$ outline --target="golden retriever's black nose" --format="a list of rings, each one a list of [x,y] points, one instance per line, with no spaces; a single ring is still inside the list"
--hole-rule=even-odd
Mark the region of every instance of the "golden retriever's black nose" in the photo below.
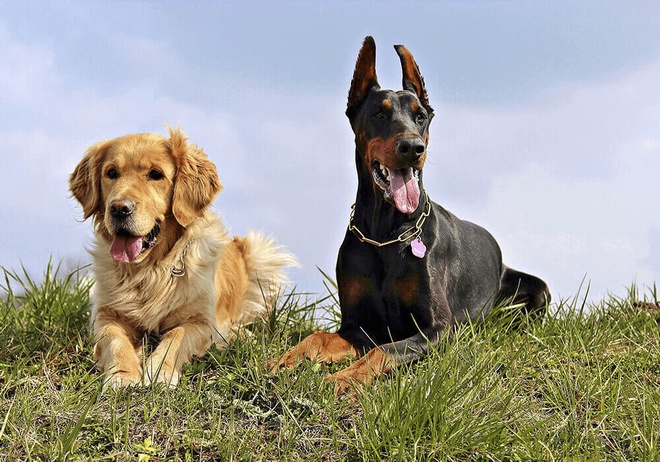
[[[421,157],[425,150],[425,145],[422,139],[415,137],[413,138],[405,138],[401,139],[396,142],[396,148],[398,153],[403,157],[408,160],[416,160]]]
[[[110,213],[112,217],[119,219],[123,219],[129,216],[134,212],[136,207],[134,203],[129,200],[123,199],[113,201],[110,205]]]

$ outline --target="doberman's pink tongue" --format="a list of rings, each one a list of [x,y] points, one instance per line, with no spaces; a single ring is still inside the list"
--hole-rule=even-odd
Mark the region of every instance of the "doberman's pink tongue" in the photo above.
[[[111,245],[110,252],[115,261],[128,263],[133,261],[138,256],[142,249],[143,237],[125,236],[115,236]]]
[[[402,213],[409,214],[414,212],[418,207],[420,195],[418,180],[413,173],[412,167],[399,170],[390,170],[389,178],[392,195],[396,208]]]

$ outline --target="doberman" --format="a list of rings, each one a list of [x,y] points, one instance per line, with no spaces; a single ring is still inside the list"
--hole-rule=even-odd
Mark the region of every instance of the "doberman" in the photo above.
[[[411,53],[402,45],[395,45],[403,70],[403,91],[380,89],[375,68],[375,43],[372,37],[366,37],[358,57],[348,97],[347,115],[355,134],[358,191],[349,227],[339,252],[336,271],[342,323],[337,333],[316,331],[284,355],[273,369],[293,366],[305,358],[323,362],[335,362],[361,356],[355,363],[327,378],[335,383],[335,394],[342,394],[387,372],[393,367],[419,359],[425,354],[430,344],[436,344],[454,324],[482,318],[496,302],[506,300],[523,305],[521,310],[533,316],[543,316],[551,297],[547,286],[541,279],[503,266],[499,245],[488,231],[475,224],[461,220],[428,198],[422,183],[422,171],[427,155],[430,123],[434,114],[429,102],[423,79]]]

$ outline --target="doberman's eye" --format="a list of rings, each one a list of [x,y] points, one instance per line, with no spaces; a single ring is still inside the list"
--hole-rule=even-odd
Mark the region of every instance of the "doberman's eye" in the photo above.
[[[152,169],[149,173],[148,177],[152,180],[159,180],[163,179],[164,176],[163,173],[156,169]]]
[[[386,114],[381,111],[379,111],[374,114],[373,113],[373,118],[374,117],[378,119],[383,120],[387,118]]]
[[[106,171],[106,175],[105,176],[110,179],[116,179],[119,177],[119,173],[115,168],[111,168]]]
[[[427,118],[424,114],[421,113],[416,116],[416,123],[420,125],[424,124],[426,122]]]

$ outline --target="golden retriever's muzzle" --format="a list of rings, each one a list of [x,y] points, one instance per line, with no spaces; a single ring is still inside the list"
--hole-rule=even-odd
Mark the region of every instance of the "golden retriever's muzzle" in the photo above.
[[[114,237],[112,242],[110,251],[112,256],[115,261],[128,263],[134,261],[138,256],[154,246],[160,231],[160,225],[156,222],[151,230],[145,235],[140,235],[140,232],[136,230],[133,216],[136,210],[136,205],[130,200],[123,199],[113,201],[110,205],[109,210],[111,227],[110,232]]]
[[[116,200],[111,203],[109,211],[112,217],[118,220],[122,220],[128,217],[134,213],[136,206],[132,201],[125,199],[121,200]]]

